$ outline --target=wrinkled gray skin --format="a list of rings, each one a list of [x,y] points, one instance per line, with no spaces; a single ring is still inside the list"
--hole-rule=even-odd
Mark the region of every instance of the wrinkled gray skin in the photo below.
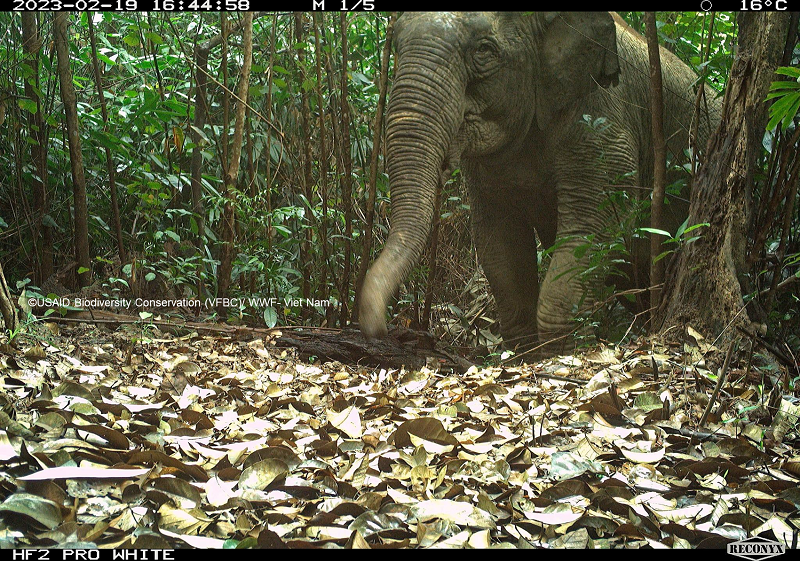
[[[575,275],[560,273],[586,266],[589,256],[577,259],[573,251],[586,235],[601,233],[614,212],[602,202],[622,184],[649,187],[653,178],[648,57],[646,42],[614,14],[605,13],[406,13],[396,25],[396,72],[387,113],[387,167],[391,186],[392,224],[385,248],[367,274],[361,296],[359,321],[362,332],[369,337],[385,336],[387,303],[422,254],[431,227],[434,199],[440,174],[452,158],[459,156],[471,201],[473,236],[481,263],[497,302],[502,336],[507,347],[527,346],[569,332],[574,308],[586,291]],[[694,112],[696,75],[674,55],[662,49],[666,136],[670,153],[683,155]],[[562,237],[573,237],[559,246],[539,288],[536,233],[546,248]],[[708,132],[718,121],[719,101],[707,96],[712,117],[701,115],[699,147],[703,149]],[[584,114],[607,118],[608,129],[599,133],[580,122]],[[668,230],[674,231],[687,212],[674,204],[667,209]],[[635,278],[646,287],[649,264],[645,256]],[[547,348],[550,354],[562,350],[558,343]]]

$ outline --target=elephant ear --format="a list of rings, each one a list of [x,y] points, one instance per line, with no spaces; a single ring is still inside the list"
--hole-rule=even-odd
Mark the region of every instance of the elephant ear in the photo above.
[[[543,33],[541,44],[542,79],[539,83],[541,88],[537,96],[537,120],[539,127],[543,129],[556,113],[575,101],[589,94],[599,86],[606,87],[617,84],[620,70],[617,53],[615,21],[608,12],[571,12],[553,13],[543,14]]]

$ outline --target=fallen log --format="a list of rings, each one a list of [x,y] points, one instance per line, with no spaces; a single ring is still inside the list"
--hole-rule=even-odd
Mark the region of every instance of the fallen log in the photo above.
[[[403,368],[417,370],[425,366],[442,371],[465,371],[474,364],[464,358],[436,349],[435,340],[429,333],[399,328],[392,329],[386,338],[379,340],[368,340],[355,328],[334,329],[299,326],[268,328],[175,320],[158,319],[151,317],[144,320],[136,317],[99,310],[70,311],[65,317],[53,315],[46,317],[47,321],[59,323],[85,323],[105,325],[114,330],[121,324],[141,324],[152,325],[165,332],[180,336],[194,332],[215,334],[240,339],[265,338],[265,344],[281,348],[296,348],[302,360],[337,361],[346,365],[391,368]]]

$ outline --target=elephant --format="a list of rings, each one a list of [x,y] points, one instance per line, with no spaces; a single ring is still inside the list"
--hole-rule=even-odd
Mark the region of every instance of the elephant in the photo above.
[[[563,13],[403,13],[395,25],[395,72],[386,117],[386,165],[391,191],[391,226],[384,248],[369,269],[361,289],[358,315],[361,332],[370,339],[387,335],[386,310],[390,299],[423,253],[432,224],[435,197],[443,170],[458,158],[469,195],[473,239],[480,262],[496,301],[504,346],[519,349],[550,341],[545,353],[556,354],[572,327],[576,304],[588,305],[586,281],[568,272],[586,268],[589,254],[574,251],[589,236],[601,236],[613,217],[613,209],[605,204],[609,191],[620,186],[648,197],[653,171],[648,49],[645,39],[614,13],[567,12]],[[678,162],[689,150],[698,151],[719,122],[721,102],[707,85],[704,97],[697,96],[698,75],[663,46],[660,50],[663,77],[664,131],[668,150]],[[537,236],[544,248],[557,244],[540,288],[537,261]],[[688,213],[688,204],[669,204],[667,231],[673,232]],[[642,287],[647,287],[649,261],[646,252],[634,276]],[[594,129],[585,123],[601,117],[606,125]],[[697,132],[694,146],[689,147],[692,130]]]

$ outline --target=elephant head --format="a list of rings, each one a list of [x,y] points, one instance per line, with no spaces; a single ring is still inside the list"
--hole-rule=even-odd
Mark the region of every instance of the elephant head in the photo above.
[[[431,227],[436,189],[449,157],[455,155],[474,160],[505,154],[533,132],[544,131],[553,119],[597,88],[616,84],[619,71],[614,21],[609,13],[405,13],[396,24],[396,70],[387,113],[387,167],[391,189],[391,229],[384,249],[367,274],[361,293],[358,318],[362,332],[370,338],[385,335],[387,302],[421,256]]]

